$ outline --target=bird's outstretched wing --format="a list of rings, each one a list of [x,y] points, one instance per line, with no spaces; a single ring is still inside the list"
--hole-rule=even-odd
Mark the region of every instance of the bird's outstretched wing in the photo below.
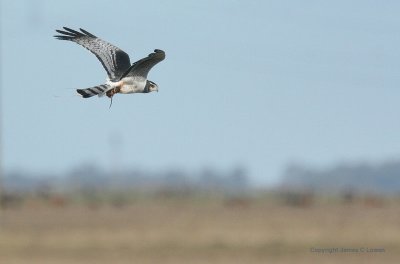
[[[54,37],[61,40],[67,40],[72,41],[86,48],[97,57],[102,64],[107,73],[110,80],[113,81],[119,80],[122,74],[125,73],[130,66],[130,60],[129,55],[117,47],[99,38],[83,29],[79,28],[81,32],[65,27],[62,28],[65,30],[55,30],[62,35],[55,35]]]
[[[151,69],[154,66],[158,63],[165,59],[165,52],[161,50],[157,49],[155,49],[153,53],[150,54],[146,57],[137,61],[137,62],[133,63],[129,68],[120,78],[121,79],[127,76],[137,76],[147,78],[148,73]]]

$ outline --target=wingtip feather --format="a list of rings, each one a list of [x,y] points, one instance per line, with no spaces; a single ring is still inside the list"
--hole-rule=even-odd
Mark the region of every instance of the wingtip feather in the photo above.
[[[68,34],[74,33],[72,34],[75,34],[77,36],[82,36],[84,35],[80,32],[67,27],[63,27],[63,29],[71,33]]]
[[[90,37],[92,37],[96,38],[96,36],[89,32],[81,28],[79,28],[81,32]]]
[[[72,38],[72,37],[61,35],[54,35],[53,37],[59,40],[71,40]]]

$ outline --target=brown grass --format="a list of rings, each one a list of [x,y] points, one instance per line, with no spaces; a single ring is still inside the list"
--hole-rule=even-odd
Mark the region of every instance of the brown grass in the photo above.
[[[264,202],[249,202],[238,205],[216,201],[197,202],[180,200],[151,199],[121,208],[105,206],[90,210],[81,205],[73,205],[57,208],[37,204],[16,209],[6,209],[0,216],[0,263],[19,264],[99,263],[225,263],[337,263],[342,261],[354,263],[397,263],[400,259],[400,205],[394,203],[378,207],[368,207],[362,204],[338,205],[315,205],[308,208],[287,206]],[[320,248],[383,248],[385,253],[327,253],[321,254],[309,252],[311,247]]]

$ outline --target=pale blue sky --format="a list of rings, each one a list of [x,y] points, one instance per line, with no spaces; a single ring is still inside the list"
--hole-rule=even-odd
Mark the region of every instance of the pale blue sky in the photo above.
[[[29,171],[62,172],[83,163],[93,163],[107,169],[114,160],[121,166],[157,170],[178,167],[193,171],[208,166],[223,170],[241,164],[247,167],[253,180],[263,184],[276,182],[286,164],[299,161],[321,167],[343,161],[377,161],[400,158],[400,2],[394,1],[111,1],[1,0],[3,137],[4,170],[20,169]],[[75,89],[103,83],[106,75],[97,58],[75,43],[53,40],[54,30],[63,27],[81,27],[125,50],[133,61],[146,56],[156,48],[165,50],[168,58],[150,71],[149,78],[159,85],[160,93],[116,96],[112,108],[108,109],[109,101],[104,98],[83,99],[75,96]],[[121,137],[122,146],[117,157],[111,157],[110,142],[111,137]]]

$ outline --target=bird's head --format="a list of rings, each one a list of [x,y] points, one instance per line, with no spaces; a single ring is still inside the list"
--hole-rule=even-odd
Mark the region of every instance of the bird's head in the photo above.
[[[158,93],[158,85],[155,83],[151,81],[147,80],[146,86],[144,90],[147,93],[157,91]]]

